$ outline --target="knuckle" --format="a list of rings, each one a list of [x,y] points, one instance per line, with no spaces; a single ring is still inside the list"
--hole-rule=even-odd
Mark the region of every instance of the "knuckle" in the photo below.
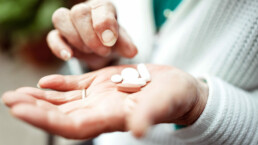
[[[68,44],[74,46],[72,47],[77,47],[78,44],[80,44],[79,37],[79,36],[74,34],[70,34],[70,35],[65,37],[68,42]]]
[[[106,28],[112,26],[117,25],[117,22],[113,15],[105,15],[107,16],[103,19],[99,19],[99,20],[95,22],[94,21],[93,28],[98,31],[99,29],[100,31],[105,29]]]
[[[99,43],[95,41],[98,41],[95,39],[93,39],[87,42],[87,46],[92,49],[96,49],[96,48],[100,47]]]
[[[96,8],[102,6],[114,7],[113,3],[108,0],[96,0],[98,1],[93,1],[92,4],[92,8]]]
[[[88,6],[84,4],[77,4],[79,5],[74,5],[76,6],[72,7],[71,12],[70,12],[72,17],[75,18],[83,16],[90,14],[91,8]]]
[[[63,20],[64,16],[68,14],[69,10],[66,8],[61,8],[57,9],[53,14],[52,17],[52,21],[54,24],[58,23]]]

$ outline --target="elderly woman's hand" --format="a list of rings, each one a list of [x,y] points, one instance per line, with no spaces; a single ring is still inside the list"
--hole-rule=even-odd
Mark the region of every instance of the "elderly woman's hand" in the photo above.
[[[43,129],[49,132],[69,138],[84,139],[96,136],[104,132],[121,131],[131,130],[135,136],[142,136],[151,125],[161,123],[175,123],[185,125],[189,125],[195,122],[203,111],[207,101],[208,92],[208,88],[206,84],[186,73],[173,67],[156,65],[146,65],[151,74],[152,80],[138,92],[134,93],[129,93],[121,92],[116,89],[116,84],[109,80],[113,74],[119,74],[126,67],[135,67],[135,65],[130,66],[118,66],[105,68],[97,71],[78,76],[69,76],[53,75],[42,78],[39,82],[39,87],[57,90],[55,91],[47,91],[34,88],[21,88],[15,91],[8,92],[3,95],[3,100],[11,109],[13,115],[35,126]],[[82,100],[82,89],[86,89],[86,98]]]
[[[53,30],[48,34],[47,41],[52,52],[58,57],[64,60],[68,60],[73,56],[86,61],[89,66],[94,69],[102,67],[106,65],[111,60],[118,55],[124,57],[130,58],[134,57],[137,53],[137,49],[130,39],[127,34],[119,25],[117,21],[116,10],[112,3],[106,0],[90,0],[92,1],[81,3],[76,5],[70,10],[66,8],[58,8],[53,15],[52,20],[56,30]]]

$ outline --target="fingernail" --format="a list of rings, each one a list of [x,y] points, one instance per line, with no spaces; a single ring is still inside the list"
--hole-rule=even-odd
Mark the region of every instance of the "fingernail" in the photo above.
[[[104,45],[109,47],[113,46],[116,42],[117,40],[114,34],[111,30],[108,29],[106,30],[102,33],[102,38]]]
[[[42,89],[39,84],[37,84],[37,88]]]
[[[71,58],[71,54],[67,51],[66,50],[62,50],[61,53],[61,57],[66,61],[70,59]]]

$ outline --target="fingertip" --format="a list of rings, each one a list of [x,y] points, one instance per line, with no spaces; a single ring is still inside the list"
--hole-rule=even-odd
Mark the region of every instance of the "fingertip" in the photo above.
[[[64,78],[60,75],[48,75],[50,76],[46,76],[40,79],[38,83],[38,86],[41,88],[48,88],[56,86],[60,86],[59,85],[64,83]]]
[[[141,138],[145,135],[144,134],[143,132],[138,130],[133,130],[135,131],[132,131],[133,136],[140,139]]]
[[[135,45],[131,44],[134,45],[129,48],[131,50],[127,51],[127,56],[128,58],[132,58],[136,56],[138,54],[138,50]]]
[[[70,60],[72,56],[71,52],[68,51],[64,49],[60,51],[60,55],[63,60],[66,61]]]
[[[141,121],[142,122],[137,122],[136,124],[136,122],[132,124],[131,123],[130,130],[131,130],[133,135],[137,138],[141,138],[144,137],[148,130],[151,124],[149,122]]]
[[[9,107],[11,107],[11,104],[13,103],[10,103],[15,101],[12,96],[13,96],[14,91],[9,91],[7,92],[6,92],[2,95],[1,99],[0,99],[2,104],[4,104]]]
[[[143,116],[139,114],[140,115],[135,115],[136,113],[134,112],[130,118],[127,122],[128,122],[127,127],[127,129],[131,131],[133,135],[137,138],[141,138],[145,136],[145,135],[148,131],[148,130],[152,124],[152,123],[149,119],[143,118]]]

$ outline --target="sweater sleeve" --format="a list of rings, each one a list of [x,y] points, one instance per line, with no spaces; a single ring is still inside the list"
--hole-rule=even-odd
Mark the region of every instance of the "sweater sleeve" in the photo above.
[[[174,132],[173,133],[174,136],[183,142],[183,144],[199,144],[197,145],[206,144],[233,144],[235,145],[240,144],[244,145],[248,144],[251,145],[258,144],[258,91],[248,92],[234,86],[233,86],[218,78],[210,76],[205,77],[209,86],[209,94],[207,104],[203,112],[197,121],[192,125]]]

